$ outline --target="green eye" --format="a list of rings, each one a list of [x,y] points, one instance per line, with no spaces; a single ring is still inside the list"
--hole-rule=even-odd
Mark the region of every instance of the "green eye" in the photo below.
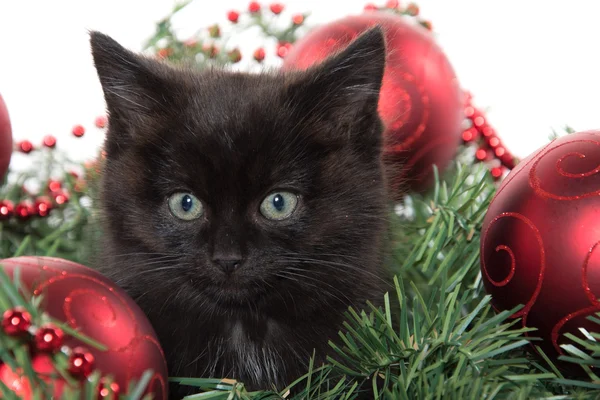
[[[280,192],[274,192],[266,197],[261,204],[260,209],[263,216],[268,219],[278,221],[286,219],[290,217],[296,209],[298,201],[297,195],[289,192],[282,191]]]
[[[169,208],[173,215],[179,219],[188,221],[196,219],[202,216],[204,212],[204,208],[202,202],[192,194],[181,192],[173,194],[169,197],[168,202]]]

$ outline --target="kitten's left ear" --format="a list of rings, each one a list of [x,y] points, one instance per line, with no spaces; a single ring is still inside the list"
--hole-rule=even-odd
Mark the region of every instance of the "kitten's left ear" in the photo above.
[[[385,67],[386,51],[384,34],[381,28],[376,27],[363,34],[353,41],[342,51],[326,60],[321,64],[308,70],[307,74],[298,82],[290,87],[291,91],[305,103],[304,112],[319,112],[323,115],[329,115],[339,121],[356,119],[357,116],[365,117],[369,114],[376,116],[379,97]]]

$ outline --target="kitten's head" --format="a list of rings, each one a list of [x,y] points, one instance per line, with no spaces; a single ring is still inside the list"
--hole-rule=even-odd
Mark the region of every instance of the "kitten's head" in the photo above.
[[[134,295],[152,297],[158,303],[204,304],[213,311],[241,308],[296,308],[295,299],[304,301],[300,313],[339,303],[346,306],[369,295],[379,274],[386,213],[386,199],[380,159],[382,126],[376,109],[385,64],[385,43],[380,29],[374,29],[356,39],[345,50],[306,72],[253,74],[178,68],[132,53],[101,33],[91,33],[92,52],[105,96],[109,115],[102,199],[109,242],[106,252],[116,279]]]

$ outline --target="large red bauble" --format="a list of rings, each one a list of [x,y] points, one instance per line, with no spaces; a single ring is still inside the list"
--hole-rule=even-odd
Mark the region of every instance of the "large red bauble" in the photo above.
[[[1,95],[0,96],[0,182],[8,170],[8,168],[12,152],[12,147],[13,145],[11,125],[7,108]]]
[[[83,334],[106,346],[108,351],[96,350],[65,333],[64,344],[70,348],[85,347],[94,357],[95,367],[105,375],[111,375],[120,388],[127,388],[131,380],[138,380],[145,371],[151,369],[154,373],[146,393],[153,393],[153,398],[159,400],[168,400],[167,367],[163,352],[153,329],[148,320],[141,310],[120,288],[97,272],[84,266],[61,259],[45,257],[20,257],[0,260],[0,264],[10,277],[18,267],[23,284],[35,295],[43,295],[41,308],[53,317],[66,323]]]
[[[492,303],[497,309],[506,310],[521,304],[525,306],[512,317],[521,317],[523,326],[538,328],[529,335],[542,338],[540,345],[544,352],[554,358],[564,353],[560,345],[571,342],[563,335],[568,332],[583,338],[579,327],[598,332],[599,326],[585,318],[600,310],[600,155],[600,131],[588,131],[565,136],[555,140],[520,162],[501,184],[489,208],[483,224],[481,242],[481,268],[485,288],[492,297]]]
[[[385,127],[385,160],[390,170],[390,182],[393,195],[397,194],[398,188],[408,183],[415,190],[425,189],[432,180],[432,164],[443,170],[453,158],[461,139],[464,99],[455,74],[447,58],[435,42],[431,33],[424,28],[411,23],[403,17],[381,12],[369,12],[362,15],[348,17],[325,25],[312,31],[296,43],[284,60],[284,69],[306,69],[342,49],[363,32],[377,25],[384,29],[387,46],[386,66],[380,94],[379,113]]]

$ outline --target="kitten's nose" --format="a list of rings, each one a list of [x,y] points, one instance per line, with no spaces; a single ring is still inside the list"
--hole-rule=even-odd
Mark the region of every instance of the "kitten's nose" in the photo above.
[[[230,274],[241,265],[242,261],[242,259],[217,259],[213,262],[217,263],[226,274]]]

